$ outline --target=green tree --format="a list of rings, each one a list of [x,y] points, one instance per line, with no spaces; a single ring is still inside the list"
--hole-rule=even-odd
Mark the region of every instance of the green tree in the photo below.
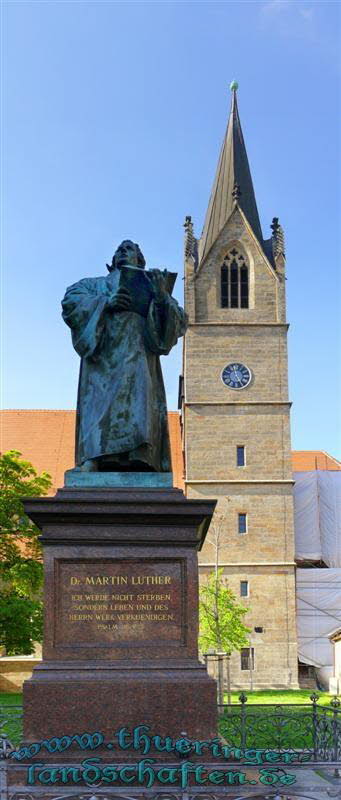
[[[224,583],[222,579],[223,570],[219,567],[221,551],[228,546],[228,532],[227,528],[229,515],[229,497],[219,499],[206,539],[207,552],[211,554],[214,567],[214,572],[210,575],[207,583],[202,585],[199,596],[199,617],[200,627],[199,644],[202,652],[212,651],[216,655],[224,653],[226,662],[228,701],[229,705],[231,700],[230,689],[230,656],[233,651],[249,646],[247,635],[250,631],[242,622],[244,615],[250,610],[241,605],[237,604],[236,599],[232,592]],[[218,703],[223,703],[223,660],[221,656],[218,660]]]
[[[221,652],[226,652],[230,654],[235,650],[239,650],[243,647],[248,645],[248,637],[249,629],[243,624],[242,620],[248,609],[236,602],[235,596],[231,590],[223,584],[222,577],[223,569],[221,568],[209,575],[207,582],[200,587],[199,597],[200,601],[199,610],[200,631],[199,640],[200,647],[203,651],[213,648]]]
[[[4,646],[8,655],[29,654],[34,651],[34,642],[42,639],[42,588],[43,570],[41,560],[41,548],[38,540],[39,530],[25,514],[21,497],[46,495],[51,485],[51,477],[45,471],[39,476],[31,463],[22,459],[20,452],[12,450],[0,456],[0,644]]]
[[[251,630],[243,624],[243,618],[248,609],[236,602],[235,596],[231,590],[222,583],[223,568],[217,568],[209,576],[207,582],[201,585],[199,592],[199,645],[202,652],[213,651],[219,654],[224,653],[229,657],[234,650],[238,650],[249,645],[248,634]],[[222,660],[218,659],[218,695],[219,703],[223,703],[223,687]]]

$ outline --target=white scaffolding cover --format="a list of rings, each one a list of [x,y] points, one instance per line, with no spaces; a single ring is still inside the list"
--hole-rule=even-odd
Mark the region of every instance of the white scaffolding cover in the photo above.
[[[319,667],[331,666],[333,662],[333,647],[327,636],[341,627],[341,569],[309,568],[298,568],[296,573],[297,583],[297,618],[298,648],[299,658],[301,662]]]
[[[341,471],[329,471],[300,472],[294,473],[294,501],[296,556],[296,560],[323,560],[328,567],[341,567]]]

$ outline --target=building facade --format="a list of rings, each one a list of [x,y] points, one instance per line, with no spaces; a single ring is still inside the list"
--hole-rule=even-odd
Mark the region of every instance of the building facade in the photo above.
[[[190,498],[218,498],[218,507],[207,542],[201,554],[201,572],[206,573],[212,569],[217,536],[219,540],[219,561],[229,586],[250,609],[246,622],[251,629],[249,648],[232,656],[231,669],[234,686],[249,686],[250,663],[254,687],[297,687],[297,643],[296,638],[293,492],[290,437],[290,404],[288,398],[287,336],[285,289],[285,260],[283,232],[276,217],[272,224],[272,238],[263,239],[237,105],[236,86],[232,84],[232,106],[201,238],[196,241],[191,218],[187,216],[185,226],[185,307],[190,321],[184,344],[181,402],[186,494]]]

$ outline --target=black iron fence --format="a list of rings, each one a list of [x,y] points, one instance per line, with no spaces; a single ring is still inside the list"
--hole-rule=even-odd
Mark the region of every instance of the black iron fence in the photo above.
[[[231,759],[238,758],[238,752],[234,753],[232,751],[251,749],[268,750],[284,753],[288,751],[294,751],[304,756],[304,761],[317,762],[341,763],[341,704],[339,699],[333,698],[328,705],[318,705],[318,694],[312,694],[310,704],[286,704],[280,705],[248,704],[246,695],[242,693],[239,698],[240,704],[219,705],[219,730],[231,752]],[[22,739],[22,705],[4,704],[0,706],[0,755],[9,742],[15,747],[19,746]]]
[[[339,698],[333,698],[329,705],[318,705],[318,694],[311,694],[311,704],[290,704],[276,705],[254,704],[247,705],[247,696],[242,693],[239,698],[241,704],[219,705],[219,731],[230,747],[243,750],[253,748],[270,750],[283,753],[291,749],[304,755],[307,761],[341,763],[341,704]]]
[[[0,704],[0,750],[4,750],[6,739],[14,746],[19,746],[22,739],[22,728],[23,710],[22,705],[6,704]]]

